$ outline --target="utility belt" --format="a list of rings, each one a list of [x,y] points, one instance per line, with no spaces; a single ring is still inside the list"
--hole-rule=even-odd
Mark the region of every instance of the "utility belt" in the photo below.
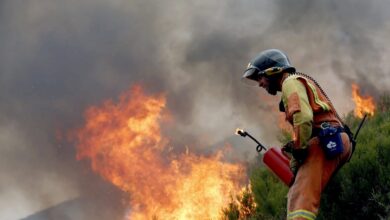
[[[314,128],[313,127],[312,132],[311,138],[316,137],[318,137],[322,129],[323,128]],[[343,133],[341,132],[346,132],[346,131],[343,127],[339,126],[332,126],[336,128],[338,132]],[[326,121],[325,123],[327,123]]]
[[[343,142],[341,137],[341,133],[346,131],[343,127],[339,126],[334,126],[327,122],[323,122],[321,125],[321,128],[314,128],[312,133],[312,137],[316,136],[319,138],[321,146],[324,151],[325,154],[328,159],[332,159],[341,154],[344,150]]]

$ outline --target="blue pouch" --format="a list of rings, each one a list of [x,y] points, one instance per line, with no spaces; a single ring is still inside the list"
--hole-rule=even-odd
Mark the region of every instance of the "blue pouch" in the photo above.
[[[326,122],[321,124],[321,129],[319,133],[319,137],[321,145],[324,150],[325,154],[328,159],[332,159],[339,155],[343,152],[343,143],[341,138],[341,134],[342,128],[333,127],[328,123]]]

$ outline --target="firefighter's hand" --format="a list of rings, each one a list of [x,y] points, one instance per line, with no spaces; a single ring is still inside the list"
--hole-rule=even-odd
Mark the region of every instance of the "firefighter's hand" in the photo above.
[[[293,158],[291,158],[290,162],[289,166],[290,164],[290,169],[292,172],[295,177],[298,171],[299,165],[297,161]]]
[[[298,164],[302,164],[305,160],[308,154],[308,149],[306,148],[302,149],[293,149],[292,153],[293,157],[298,163]]]
[[[292,154],[294,143],[293,141],[289,141],[289,142],[285,144],[282,148],[282,151],[289,154]]]

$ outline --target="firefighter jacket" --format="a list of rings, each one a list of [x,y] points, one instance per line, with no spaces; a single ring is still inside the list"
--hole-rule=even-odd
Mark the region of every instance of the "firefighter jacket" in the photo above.
[[[342,126],[336,115],[336,111],[335,110],[326,96],[318,86],[311,80],[299,74],[289,74],[282,82],[281,88],[282,94],[282,102],[286,116],[286,120],[292,124],[293,128],[293,133],[294,149],[302,149],[307,148],[310,138],[317,135],[317,132],[320,128],[322,122],[327,122],[335,126]]]

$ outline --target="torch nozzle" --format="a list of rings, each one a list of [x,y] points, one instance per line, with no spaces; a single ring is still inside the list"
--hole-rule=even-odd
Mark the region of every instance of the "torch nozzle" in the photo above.
[[[243,137],[247,136],[248,133],[245,131],[239,128],[237,128],[235,134],[238,135],[242,136]]]

